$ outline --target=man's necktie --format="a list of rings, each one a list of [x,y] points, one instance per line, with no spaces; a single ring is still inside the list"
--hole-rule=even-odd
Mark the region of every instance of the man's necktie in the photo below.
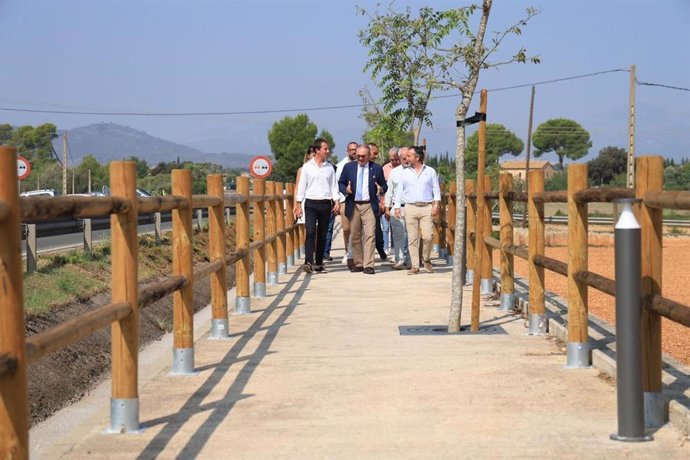
[[[364,166],[358,166],[357,188],[356,192],[355,201],[362,201],[362,194],[364,170]]]

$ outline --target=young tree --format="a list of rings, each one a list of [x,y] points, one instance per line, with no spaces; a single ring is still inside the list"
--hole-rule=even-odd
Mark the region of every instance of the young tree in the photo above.
[[[549,152],[554,152],[559,158],[559,162],[560,170],[563,170],[564,157],[574,161],[586,155],[589,149],[592,145],[589,134],[582,126],[573,120],[559,118],[549,120],[539,125],[536,130],[533,136],[532,143],[535,148],[534,157],[538,157]]]
[[[494,33],[487,47],[484,41],[492,0],[483,0],[476,34],[471,30],[470,17],[478,8],[474,6],[442,11],[425,8],[420,9],[419,17],[412,17],[410,12],[398,14],[389,8],[388,14],[370,16],[369,28],[360,34],[360,41],[368,47],[370,58],[366,68],[371,68],[375,76],[381,75],[380,85],[384,93],[384,106],[393,109],[399,102],[406,102],[408,107],[397,110],[399,114],[407,116],[408,124],[413,115],[417,121],[416,127],[421,128],[422,122],[431,116],[427,109],[428,95],[437,88],[457,89],[460,94],[460,102],[455,113],[457,128],[456,166],[457,196],[464,197],[464,183],[465,129],[463,124],[473,96],[481,70],[516,62],[539,62],[539,57],[527,57],[525,48],[520,48],[517,52],[494,61],[490,60],[508,36],[521,35],[523,27],[538,13],[534,8],[528,8],[525,17],[503,31]],[[464,277],[463,257],[465,224],[464,213],[458,212],[456,220],[456,236],[454,245],[453,278],[449,331],[454,333],[459,330],[462,303],[462,290],[461,281]]]
[[[618,174],[626,172],[627,164],[627,152],[621,148],[612,146],[608,146],[600,150],[598,157],[588,162],[588,174],[590,182],[593,186],[606,185],[610,185],[613,180]]]
[[[359,94],[363,102],[362,114],[359,116],[364,119],[367,124],[367,128],[362,137],[365,142],[370,143],[372,142],[377,144],[383,153],[384,159],[388,160],[388,151],[393,147],[407,146],[412,145],[415,141],[414,133],[408,130],[401,129],[400,126],[390,114],[386,114],[373,99],[373,98],[367,90],[360,90]]]
[[[487,124],[486,149],[486,164],[491,165],[496,164],[499,160],[500,156],[508,154],[518,156],[524,148],[524,142],[502,124]],[[476,177],[478,154],[479,134],[476,130],[467,140],[467,145],[465,157],[465,170],[468,177]]]
[[[271,129],[268,134],[268,138],[272,153],[276,161],[273,170],[273,177],[283,181],[294,180],[297,169],[302,165],[304,155],[308,148],[316,137],[318,130],[316,124],[310,121],[306,114],[299,114],[294,117],[286,116],[281,120],[273,124]]]

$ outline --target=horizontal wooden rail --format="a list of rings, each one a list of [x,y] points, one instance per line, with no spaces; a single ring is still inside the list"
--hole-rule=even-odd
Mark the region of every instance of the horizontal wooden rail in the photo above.
[[[244,257],[248,255],[248,251],[244,249],[238,249],[230,254],[226,259],[226,265],[233,265]]]
[[[65,347],[87,336],[96,331],[108,326],[113,322],[128,316],[132,310],[129,303],[118,303],[108,304],[99,308],[71,319],[57,326],[27,338],[26,343],[26,357],[29,364],[52,352]]]
[[[68,218],[73,217],[82,218],[99,217],[122,213],[128,211],[130,204],[126,199],[114,197],[61,196],[53,197],[35,196],[33,197],[20,197],[21,218],[25,221],[45,221],[60,218]]]
[[[195,283],[209,276],[219,270],[224,264],[224,260],[217,259],[194,270],[193,275],[193,279]]]
[[[635,194],[634,189],[620,188],[589,188],[576,192],[574,195],[575,202],[580,204],[587,203],[606,203],[611,202],[617,199],[626,198],[634,198]]]
[[[217,196],[203,195],[192,195],[192,208],[205,208],[210,207],[217,206],[221,203],[221,199]]]
[[[0,202],[0,222],[4,221],[7,218],[8,214],[9,216],[10,208],[8,204],[4,202]]]
[[[505,194],[505,198],[509,201],[520,202],[527,202],[528,200],[528,196],[526,192],[524,192],[510,191]]]
[[[556,191],[546,191],[534,194],[534,203],[567,203],[568,201],[567,190],[560,190]]]
[[[515,245],[511,245],[503,248],[506,252],[513,255],[521,258],[525,260],[528,260],[528,249],[525,247]]]
[[[553,258],[537,254],[534,258],[534,263],[537,265],[554,272],[562,275],[567,277],[567,263],[558,260]]]
[[[654,294],[646,297],[643,305],[648,309],[653,311],[664,317],[690,328],[690,307],[659,295]]]
[[[500,242],[499,240],[492,237],[487,236],[484,238],[484,242],[488,245],[493,247],[497,249],[500,249]]]
[[[156,212],[167,212],[176,209],[185,209],[188,205],[186,197],[171,195],[167,196],[145,197],[138,197],[138,214],[148,214]]]
[[[170,294],[178,290],[185,285],[187,281],[185,277],[181,275],[166,278],[164,281],[157,282],[147,285],[138,291],[138,305],[141,310]]]
[[[18,364],[17,359],[7,354],[3,354],[0,358],[0,377],[6,374],[13,374],[16,370]]]
[[[661,192],[649,192],[645,194],[643,198],[644,204],[652,208],[661,209],[690,209],[690,191],[663,191]]]
[[[607,294],[615,297],[615,282],[614,280],[589,271],[579,271],[574,274],[576,280]]]

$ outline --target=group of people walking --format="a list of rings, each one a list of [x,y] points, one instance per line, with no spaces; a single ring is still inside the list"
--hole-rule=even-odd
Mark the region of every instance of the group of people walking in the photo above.
[[[382,261],[388,261],[387,249],[392,246],[391,268],[395,270],[409,269],[408,274],[414,275],[423,270],[429,273],[434,272],[430,257],[433,232],[433,216],[438,215],[441,199],[438,178],[435,170],[424,164],[425,151],[417,146],[393,148],[389,151],[389,162],[382,167],[376,162],[379,152],[378,145],[353,142],[348,143],[346,156],[335,166],[329,160],[330,149],[327,140],[316,139],[305,156],[305,162],[298,172],[295,202],[293,213],[305,226],[305,261],[303,269],[306,273],[325,272],[324,259],[330,260],[330,246],[335,216],[340,215],[346,252],[344,261],[352,273],[375,274],[375,255],[377,251]]]

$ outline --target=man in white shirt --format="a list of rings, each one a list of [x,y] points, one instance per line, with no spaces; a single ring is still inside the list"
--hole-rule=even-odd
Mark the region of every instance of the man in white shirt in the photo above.
[[[340,199],[341,223],[346,252],[344,263],[347,263],[348,269],[352,269],[354,267],[354,263],[352,255],[351,240],[351,232],[349,219],[344,214],[345,204],[346,196],[340,193]],[[356,149],[359,143],[352,141],[347,144],[347,151],[346,156],[336,165],[336,184],[339,180],[344,166],[356,159]]]
[[[419,251],[420,238],[423,242],[423,251],[422,255],[425,272],[433,273],[433,267],[430,260],[433,232],[433,226],[432,217],[438,214],[441,199],[438,178],[435,170],[423,164],[424,154],[422,147],[412,147],[409,151],[410,168],[403,170],[400,183],[395,193],[394,204],[395,216],[399,218],[401,214],[401,204],[405,203],[405,222],[408,235],[408,249],[412,262],[412,266],[408,273],[412,275],[419,273]]]
[[[315,140],[312,146],[316,153],[313,159],[303,165],[293,210],[295,216],[300,217],[302,213],[301,202],[305,202],[305,225],[306,229],[305,248],[305,262],[303,269],[306,273],[317,272],[325,272],[323,261],[326,236],[331,212],[338,213],[340,206],[340,198],[335,173],[333,166],[328,160],[330,150],[327,142],[320,138]]]
[[[394,265],[391,267],[395,270],[401,270],[406,266],[410,267],[410,257],[407,249],[408,243],[407,234],[405,226],[404,210],[401,209],[400,217],[396,217],[394,213],[392,215],[394,196],[400,182],[403,170],[409,168],[408,147],[402,147],[396,152],[399,158],[400,164],[392,168],[387,181],[388,189],[385,195],[384,200],[386,216],[390,221],[394,252]],[[399,204],[401,208],[405,206],[404,202]]]

